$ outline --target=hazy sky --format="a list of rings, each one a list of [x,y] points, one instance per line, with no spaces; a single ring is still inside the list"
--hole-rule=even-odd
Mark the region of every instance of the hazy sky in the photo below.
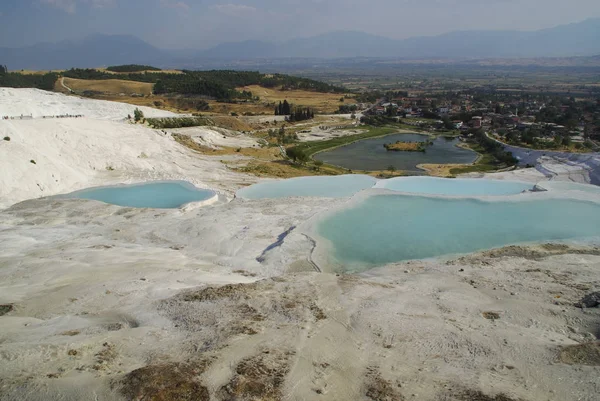
[[[358,30],[398,39],[414,36],[431,35],[457,30],[490,29],[509,29],[532,30],[580,21],[592,17],[600,17],[600,0],[335,0],[54,0],[0,0],[0,46],[15,47],[39,42],[81,38],[89,33],[133,34],[158,47],[181,48],[205,48],[220,42],[256,39],[277,41],[339,30]]]

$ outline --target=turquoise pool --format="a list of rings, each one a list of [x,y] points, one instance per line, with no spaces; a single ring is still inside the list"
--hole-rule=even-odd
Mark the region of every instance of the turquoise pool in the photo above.
[[[328,197],[332,198],[349,197],[364,189],[372,188],[377,181],[375,178],[365,175],[342,175],[338,176],[324,176],[302,177],[283,180],[277,180],[260,183],[238,190],[236,196],[248,199],[256,199],[279,198],[303,196],[304,197]]]
[[[204,201],[212,198],[217,195],[211,190],[199,189],[187,182],[183,181],[159,181],[139,184],[91,188],[59,196],[62,198],[71,198],[95,200],[120,206],[142,208],[178,208],[188,203]]]
[[[583,239],[600,237],[600,203],[567,199],[551,199],[508,201],[487,201],[472,199],[433,198],[429,197],[404,195],[376,195],[368,197],[355,206],[333,214],[318,223],[316,229],[318,235],[327,241],[334,264],[342,266],[346,271],[358,271],[389,263],[415,259],[423,259],[445,255],[466,253],[518,243],[543,241]]]
[[[450,179],[430,177],[401,177],[385,180],[380,180],[375,187],[384,188],[396,191],[423,194],[451,195],[456,196],[492,196],[516,194],[533,189],[534,184],[512,181],[489,180],[483,179]]]

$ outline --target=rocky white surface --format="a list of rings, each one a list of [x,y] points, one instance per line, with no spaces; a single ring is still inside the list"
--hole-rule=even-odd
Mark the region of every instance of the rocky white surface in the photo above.
[[[128,115],[134,116],[134,111],[137,107],[144,113],[145,117],[171,117],[176,115],[171,112],[151,108],[109,101],[89,99],[35,89],[24,89],[0,88],[0,117],[5,116],[19,118],[23,116],[31,116],[35,118],[70,115],[72,116],[79,115],[89,118],[107,120],[125,120]]]
[[[33,199],[13,205],[17,201],[96,185],[167,178],[183,179],[228,193],[256,179],[229,171],[220,160],[189,151],[159,131],[133,125],[89,118],[70,120],[0,122],[0,131],[12,139],[0,146],[0,224],[0,400],[226,400],[241,399],[290,400],[553,400],[596,400],[600,389],[598,360],[593,358],[600,319],[600,308],[583,309],[574,305],[587,294],[600,289],[600,249],[592,247],[573,248],[565,246],[511,247],[450,260],[397,263],[355,275],[315,272],[309,256],[314,243],[295,228],[325,210],[344,204],[346,199],[303,198],[248,201],[237,199],[187,211],[124,208],[86,200]],[[518,171],[519,179],[539,180],[539,172]],[[292,229],[282,242],[280,235]],[[502,392],[508,398],[493,398]],[[499,177],[510,179],[509,171]]]
[[[0,138],[10,138],[0,141],[0,209],[23,200],[65,193],[93,186],[167,179],[186,180],[202,188],[210,187],[232,196],[234,188],[257,181],[254,177],[233,173],[216,157],[202,157],[176,143],[171,135],[139,125],[123,121],[112,121],[86,117],[78,118],[15,120],[0,120]],[[228,141],[224,140],[218,143],[238,144],[239,146],[255,144],[253,139],[244,139],[239,135]],[[58,99],[66,102],[57,107],[69,113],[75,113],[70,108],[70,97],[61,95]],[[116,116],[127,112],[129,105],[114,103],[111,107]],[[7,107],[6,98],[0,98],[0,111]],[[217,136],[216,131],[205,130],[205,134],[211,137]],[[30,90],[23,90],[23,96],[27,98],[30,94]],[[93,103],[79,109],[94,109]],[[121,111],[117,113],[117,106],[121,106]],[[89,100],[77,100],[84,103]]]
[[[258,147],[259,143],[256,139],[249,137],[238,132],[216,127],[189,127],[191,128],[173,129],[167,130],[170,132],[186,135],[192,138],[199,145],[214,149],[219,149],[223,147],[229,147],[233,148],[244,147]]]

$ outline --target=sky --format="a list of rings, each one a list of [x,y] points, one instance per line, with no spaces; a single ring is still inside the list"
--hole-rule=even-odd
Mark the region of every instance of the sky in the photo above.
[[[473,0],[158,0],[0,0],[0,47],[19,47],[37,43],[79,39],[91,34],[132,34],[160,48],[204,49],[219,43],[242,41],[247,39],[278,41],[341,30],[357,30],[397,39],[418,36],[428,36],[459,30],[501,29],[536,30],[584,20],[593,17],[600,17],[600,0]]]

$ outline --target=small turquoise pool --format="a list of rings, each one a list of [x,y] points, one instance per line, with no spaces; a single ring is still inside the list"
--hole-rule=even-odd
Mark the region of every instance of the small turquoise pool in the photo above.
[[[188,203],[195,202],[205,201],[216,196],[215,192],[210,190],[200,189],[185,181],[161,181],[138,184],[90,188],[59,196],[64,198],[90,199],[120,206],[140,208],[178,208]]]
[[[401,177],[385,180],[380,180],[375,187],[404,192],[422,194],[428,194],[458,196],[493,196],[519,194],[521,192],[533,189],[534,184],[512,181],[491,180],[483,179],[452,179],[429,177]]]
[[[598,239],[600,235],[600,204],[592,202],[570,199],[548,199],[508,201],[487,201],[465,198],[459,199],[404,195],[374,195],[367,198],[355,206],[335,213],[317,223],[316,231],[329,248],[326,255],[333,256],[333,264],[340,266],[347,271],[359,271],[389,263],[415,259],[423,259],[445,255],[466,253],[519,243],[557,240]]]
[[[275,198],[296,197],[300,196],[307,197],[327,197],[332,198],[349,197],[364,189],[372,188],[378,182],[375,178],[365,175],[342,175],[338,176],[324,176],[302,177],[283,180],[270,181],[257,184],[238,190],[236,196],[248,199],[260,199]]]

